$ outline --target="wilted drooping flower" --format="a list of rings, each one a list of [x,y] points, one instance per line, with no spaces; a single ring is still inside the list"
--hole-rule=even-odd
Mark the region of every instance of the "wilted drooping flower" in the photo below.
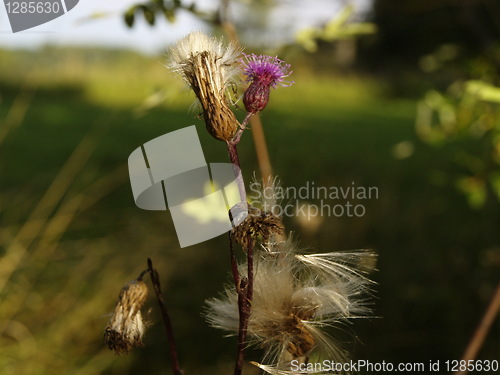
[[[247,77],[247,82],[251,82],[244,94],[243,100],[245,107],[248,112],[255,113],[263,110],[268,104],[270,92],[270,88],[275,88],[279,85],[284,86],[289,86],[294,82],[287,82],[283,79],[291,74],[290,65],[275,57],[264,55],[250,55],[244,54],[244,59],[241,60],[244,66],[244,73]]]
[[[328,334],[324,332],[324,328],[344,322],[349,318],[365,316],[368,310],[362,296],[370,282],[358,269],[366,266],[366,260],[373,268],[374,254],[368,251],[344,252],[337,252],[322,254],[297,255],[291,241],[287,240],[284,244],[276,245],[278,252],[271,248],[266,252],[260,252],[255,261],[254,287],[251,312],[248,327],[249,343],[265,350],[264,361],[267,365],[255,364],[270,374],[293,374],[292,360],[307,361],[311,356],[338,361],[343,361],[346,357],[343,351]],[[212,326],[234,333],[238,333],[238,296],[234,286],[228,286],[222,298],[208,301],[209,307],[208,320]],[[240,268],[240,274],[245,276],[246,264]]]
[[[145,331],[145,325],[140,311],[147,297],[147,286],[142,280],[138,279],[126,284],[120,292],[118,300],[113,314],[105,330],[104,339],[109,348],[119,354],[127,354],[135,347],[143,345],[142,339]]]
[[[169,61],[167,66],[175,72],[179,73],[184,80],[188,83],[196,95],[201,105],[207,129],[216,139],[227,141],[231,140],[239,127],[239,123],[228,105],[226,94],[227,89],[234,83],[234,79],[239,73],[239,68],[236,61],[241,54],[241,49],[232,44],[226,46],[219,40],[209,37],[201,32],[192,32],[185,37],[169,50]]]

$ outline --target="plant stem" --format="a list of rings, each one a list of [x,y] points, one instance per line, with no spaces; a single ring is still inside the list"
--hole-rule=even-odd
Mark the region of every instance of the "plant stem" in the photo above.
[[[248,278],[240,278],[237,261],[234,253],[232,237],[230,232],[229,237],[229,242],[231,263],[231,267],[236,290],[238,295],[238,303],[239,321],[238,338],[236,358],[234,371],[234,375],[241,375],[244,361],[244,353],[249,312],[249,307],[247,303],[248,295],[246,291],[248,286]],[[246,195],[244,187],[244,184],[241,172],[239,159],[236,147],[237,143],[231,142],[227,142],[230,159],[234,167],[234,171],[237,181],[241,199],[244,202],[246,202]]]
[[[148,265],[148,269],[155,292],[162,315],[167,336],[169,347],[169,351],[171,360],[172,370],[173,375],[183,375],[184,373],[180,368],[175,341],[172,324],[161,291],[161,287],[158,273],[153,267],[152,262],[149,257],[147,261]]]
[[[241,375],[243,367],[244,353],[248,323],[251,311],[251,303],[253,296],[253,246],[250,234],[248,237],[247,260],[247,280],[242,280],[239,275],[237,263],[234,254],[231,237],[230,238],[230,247],[232,270],[236,289],[238,294],[239,326],[237,352],[237,357],[234,371],[234,375]],[[231,162],[235,167],[234,169],[242,202],[246,204],[246,196],[239,158],[237,150],[237,145],[240,141],[243,133],[250,121],[255,128],[258,134],[253,133],[254,142],[264,184],[271,180],[271,166],[261,122],[258,113],[254,117],[252,113],[248,112],[235,136],[227,145]],[[233,23],[229,22],[227,17],[230,0],[221,0],[222,4],[221,9],[221,25],[232,42],[239,45],[238,37]]]
[[[231,142],[227,142],[227,146],[230,160],[233,165],[233,169],[237,182],[239,192],[241,200],[244,204],[246,201],[246,193],[242,174],[240,164],[239,158],[237,150],[237,143]]]
[[[234,172],[237,182],[241,200],[244,204],[246,201],[246,195],[242,173],[237,148],[237,146],[241,139],[241,137],[252,115],[249,111],[244,119],[240,127],[235,135],[232,140],[227,142],[228,151],[230,160],[233,165]]]
[[[231,265],[233,277],[235,284],[236,288],[237,286],[237,289],[240,283],[240,278],[239,273],[238,266],[235,255],[234,254],[232,237],[231,236],[231,231],[229,234],[229,245],[230,251]]]
[[[490,304],[483,317],[474,335],[466,349],[462,359],[464,361],[474,360],[476,357],[492,325],[500,310],[500,283],[497,287]],[[459,375],[464,375],[468,373],[466,369],[465,371],[458,371],[454,374]]]
[[[252,128],[252,134],[259,166],[260,171],[264,186],[272,186],[271,180],[272,172],[272,167],[269,155],[265,137],[260,116],[257,114],[251,118],[250,121]]]
[[[234,372],[234,375],[241,375],[244,361],[244,351],[246,344],[246,339],[249,319],[251,311],[251,302],[253,295],[253,243],[250,233],[248,236],[248,246],[246,250],[247,256],[247,277],[242,279],[239,275],[238,267],[234,253],[231,234],[229,238],[230,242],[230,251],[232,271],[236,289],[238,294],[239,325],[238,334],[237,353]],[[242,134],[252,114],[248,113],[233,140],[227,143],[230,160],[234,167],[234,171],[237,181],[241,199],[244,204],[246,201],[246,195],[237,148],[239,142]]]
[[[251,239],[251,235],[248,235],[247,262],[247,277],[240,278],[236,261],[234,254],[231,236],[230,239],[230,247],[231,261],[234,279],[238,296],[239,324],[238,334],[237,353],[234,371],[234,375],[241,375],[244,361],[244,351],[246,344],[246,340],[251,309],[251,302],[253,294],[253,243]]]
[[[241,137],[249,122],[251,118],[254,113],[250,112],[248,112],[246,116],[242,122],[240,126],[240,127],[231,141],[231,143],[235,144],[236,145],[240,142],[241,138]]]
[[[243,278],[240,282],[238,294],[238,307],[240,314],[240,321],[238,329],[238,343],[236,353],[236,362],[234,365],[234,375],[241,375],[243,369],[243,365],[245,345],[246,338],[247,334],[248,318],[249,313],[246,305],[246,295],[245,290],[247,286],[246,282],[247,278]]]
[[[241,200],[244,204],[246,201],[246,194],[243,177],[242,175],[237,146],[241,139],[244,130],[245,130],[250,118],[254,114],[249,112],[244,119],[239,129],[235,135],[232,140],[227,142],[228,151],[230,160],[233,165],[234,172],[237,182]]]
[[[237,348],[237,352],[234,373],[234,375],[241,375],[243,367],[244,359],[244,353],[246,337],[249,313],[246,300],[247,300],[246,291],[248,285],[246,278],[241,278],[237,289],[238,293],[238,305],[240,318],[239,321],[238,339]]]
[[[247,259],[247,270],[248,278],[247,297],[247,301],[249,305],[249,313],[251,306],[251,302],[253,298],[253,287],[254,275],[253,252],[253,243],[251,234],[248,234],[248,238]]]
[[[233,243],[231,233],[229,235],[229,241],[231,264],[234,282],[238,296],[239,327],[238,334],[238,338],[236,359],[235,364],[234,375],[240,375],[242,372],[244,356],[244,344],[245,336],[242,324],[243,320],[242,318],[245,314],[244,309],[243,294],[242,290],[243,286],[243,283],[239,275],[238,265],[236,259],[233,248]]]

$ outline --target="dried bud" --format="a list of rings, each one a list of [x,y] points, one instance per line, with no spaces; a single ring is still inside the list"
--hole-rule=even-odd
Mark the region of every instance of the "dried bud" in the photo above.
[[[168,67],[179,74],[192,89],[200,102],[206,127],[210,134],[219,140],[230,141],[240,126],[229,106],[226,92],[235,82],[234,78],[238,75],[237,59],[242,49],[233,44],[225,45],[215,38],[211,38],[200,32],[193,32],[178,42],[169,52],[170,57]]]
[[[127,283],[120,292],[113,316],[111,318],[105,330],[104,338],[108,347],[119,355],[128,353],[135,347],[143,345],[142,339],[145,331],[145,325],[140,311],[147,297],[147,286],[142,280],[138,279]]]

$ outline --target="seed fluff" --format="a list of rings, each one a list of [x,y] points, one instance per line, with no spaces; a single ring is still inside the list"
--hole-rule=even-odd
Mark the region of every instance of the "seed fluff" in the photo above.
[[[249,343],[264,350],[263,364],[258,366],[270,374],[293,373],[279,371],[291,371],[291,361],[295,359],[306,361],[311,358],[325,358],[344,361],[348,356],[329,334],[324,331],[326,327],[339,325],[351,318],[367,316],[369,311],[363,296],[371,282],[358,268],[368,261],[372,266],[376,256],[370,251],[337,252],[301,255],[297,253],[292,240],[287,240],[285,244],[271,245],[268,251],[260,252],[255,261],[254,291],[248,329]],[[209,300],[208,320],[211,325],[234,334],[238,332],[239,318],[237,300],[238,296],[234,286],[228,286],[221,298]],[[241,276],[246,276],[246,265],[241,265],[240,272]]]
[[[236,79],[240,71],[237,62],[242,50],[234,44],[224,45],[222,41],[198,31],[189,34],[169,49],[167,67],[174,72],[178,73],[193,90],[201,105],[206,126],[209,133],[217,139],[225,141],[230,141],[240,126],[233,112],[230,110],[226,93],[231,86],[235,85]]]

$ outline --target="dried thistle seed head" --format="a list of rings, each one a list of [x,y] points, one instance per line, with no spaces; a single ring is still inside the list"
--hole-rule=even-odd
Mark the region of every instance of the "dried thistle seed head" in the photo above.
[[[340,361],[345,360],[345,353],[333,338],[323,330],[328,326],[334,326],[350,318],[364,316],[369,312],[362,297],[370,281],[355,268],[359,261],[365,257],[374,258],[373,254],[367,251],[329,253],[325,254],[298,255],[293,243],[288,240],[283,244],[273,245],[265,252],[259,252],[259,256],[254,259],[255,267],[252,309],[247,330],[250,343],[265,350],[264,363],[270,363],[270,366],[260,367],[271,373],[279,375],[281,370],[290,370],[291,360],[314,356]],[[224,297],[208,301],[210,310],[207,316],[211,325],[233,333],[238,333],[239,321],[237,295],[233,285],[226,288]],[[240,267],[240,275],[246,276],[246,264]]]
[[[284,237],[284,227],[281,219],[277,216],[270,212],[262,211],[250,205],[249,204],[248,214],[244,221],[232,229],[231,234],[233,240],[239,244],[245,249],[249,245],[249,241],[255,242],[259,236],[263,243],[266,244],[271,241],[273,236],[277,236]]]
[[[291,354],[294,359],[303,357],[307,355],[316,345],[314,338],[312,334],[308,329],[306,325],[300,317],[292,313],[291,312],[288,323],[284,327],[289,333],[289,335],[286,350]],[[308,320],[314,316],[310,316]]]
[[[143,345],[142,339],[145,331],[145,325],[140,311],[146,300],[147,296],[147,286],[142,280],[138,279],[126,284],[120,292],[118,300],[113,314],[105,329],[104,338],[107,346],[117,354],[127,354],[135,347]]]
[[[235,78],[239,72],[237,60],[242,50],[234,44],[225,45],[219,40],[210,37],[200,32],[192,32],[180,41],[168,51],[169,59],[167,67],[179,74],[195,93],[201,105],[206,126],[209,133],[217,139],[225,141],[231,140],[239,127],[239,123],[229,107],[226,95],[229,87],[235,85]]]

